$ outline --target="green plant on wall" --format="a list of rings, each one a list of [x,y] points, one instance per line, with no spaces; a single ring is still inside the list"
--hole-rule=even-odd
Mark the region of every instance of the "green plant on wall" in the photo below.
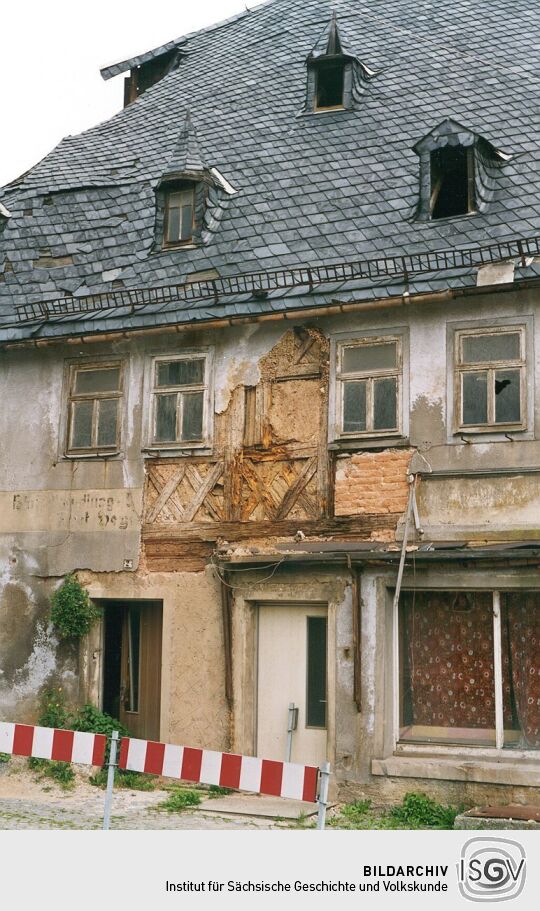
[[[51,599],[51,621],[61,639],[79,638],[88,632],[101,615],[101,611],[91,600],[87,592],[74,575],[67,575],[60,587],[56,590]]]

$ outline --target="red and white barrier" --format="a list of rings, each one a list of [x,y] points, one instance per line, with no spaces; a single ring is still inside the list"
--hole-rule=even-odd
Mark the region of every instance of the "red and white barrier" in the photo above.
[[[311,802],[317,802],[318,768],[283,762],[230,754],[123,737],[120,750],[119,768],[132,771],[158,775],[198,783]]]
[[[107,740],[106,735],[40,727],[14,723],[0,722],[0,752],[7,754],[84,764],[103,767]]]

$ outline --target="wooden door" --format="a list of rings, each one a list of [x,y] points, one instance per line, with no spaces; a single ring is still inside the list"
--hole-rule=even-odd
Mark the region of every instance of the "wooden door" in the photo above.
[[[298,710],[297,727],[292,736],[291,762],[318,765],[327,759],[327,608],[319,605],[275,604],[259,606],[258,631],[257,733],[257,755],[262,758],[282,760],[286,758],[289,703],[294,703]]]
[[[105,614],[105,641],[104,708],[120,720],[134,737],[142,739],[160,740],[161,657],[162,643],[162,606],[160,602],[143,602],[133,601],[108,603]]]

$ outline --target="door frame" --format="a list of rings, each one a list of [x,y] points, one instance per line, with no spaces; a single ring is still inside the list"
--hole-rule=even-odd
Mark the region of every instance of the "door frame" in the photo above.
[[[327,615],[327,758],[334,765],[335,753],[336,689],[336,614],[338,605],[332,600],[335,595],[335,585],[329,586],[317,585],[316,597],[298,598],[297,591],[292,595],[280,590],[272,592],[273,598],[265,591],[263,596],[251,598],[236,596],[233,613],[233,640],[235,644],[235,659],[233,663],[234,719],[232,750],[243,755],[257,755],[257,725],[259,608],[264,606],[295,607],[325,607]]]

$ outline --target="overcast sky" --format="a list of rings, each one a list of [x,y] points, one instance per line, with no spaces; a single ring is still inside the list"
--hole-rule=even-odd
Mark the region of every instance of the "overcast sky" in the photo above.
[[[123,75],[104,82],[99,73],[100,66],[130,57],[197,29],[227,18],[246,9],[246,0],[167,0],[94,0],[90,3],[79,4],[70,0],[4,0],[1,17],[0,60],[0,187],[20,175],[43,157],[66,135],[75,134],[108,118],[123,106]],[[256,6],[259,0],[247,0],[248,7]]]

